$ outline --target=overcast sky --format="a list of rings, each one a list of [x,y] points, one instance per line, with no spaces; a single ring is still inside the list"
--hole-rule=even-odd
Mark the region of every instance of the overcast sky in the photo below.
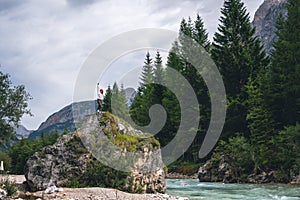
[[[223,0],[115,0],[23,0],[0,0],[0,70],[10,74],[13,84],[23,84],[34,99],[29,104],[34,117],[23,117],[22,124],[29,129],[36,129],[51,114],[59,110],[73,101],[73,94],[76,78],[81,67],[88,55],[102,43],[110,38],[123,32],[141,28],[162,28],[177,31],[182,18],[195,17],[197,11],[203,19],[211,40],[217,27]],[[144,52],[122,57],[118,63],[130,65],[142,65]],[[244,0],[252,19],[255,12],[263,0]],[[103,84],[115,81],[112,75],[110,80],[106,80]],[[142,58],[136,58],[138,54]]]

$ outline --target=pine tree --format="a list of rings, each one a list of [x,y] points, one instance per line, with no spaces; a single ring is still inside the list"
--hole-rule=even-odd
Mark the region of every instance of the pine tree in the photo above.
[[[203,79],[196,68],[200,66],[192,66],[191,61],[195,63],[203,58],[201,54],[194,55],[194,52],[190,50],[195,48],[195,42],[196,42],[207,50],[209,49],[208,35],[204,27],[204,23],[198,14],[196,19],[193,23],[191,18],[189,16],[188,20],[182,19],[180,26],[178,42],[175,42],[169,54],[167,64],[167,75],[171,69],[178,71],[189,83],[192,87],[198,99],[200,112],[200,124],[201,126],[197,132],[194,142],[188,151],[184,155],[184,160],[194,161],[198,160],[198,153],[203,139],[209,123],[210,107],[210,100],[208,94],[208,90]],[[166,91],[164,97],[164,107],[169,109],[168,115],[170,119],[167,126],[167,130],[174,134],[179,126],[181,117],[180,107],[174,94],[170,91]],[[179,79],[172,77],[173,78],[166,77],[167,83],[171,84],[177,88],[178,92],[184,95],[187,92],[182,88],[186,88],[182,84],[177,81]],[[189,137],[188,134],[190,130],[186,130],[186,137]],[[172,135],[165,134],[168,138],[172,138]],[[191,110],[195,110],[198,108],[191,108]]]
[[[140,79],[141,80],[139,89],[136,96],[131,106],[130,111],[130,115],[134,122],[140,126],[144,126],[150,123],[149,110],[152,104],[153,100],[153,85],[154,75],[153,62],[149,52],[146,52],[146,57],[144,61],[144,65],[142,69],[142,71]]]
[[[120,115],[123,119],[127,119],[128,115],[128,110],[127,101],[125,93],[124,85],[122,84],[121,83],[121,88],[119,92],[118,99],[120,107],[119,110],[120,111]]]
[[[115,115],[124,119],[126,119],[127,115],[127,103],[123,86],[122,84],[121,89],[120,91],[117,83],[114,83],[112,91],[111,105],[112,113]]]
[[[266,76],[267,76],[266,69],[261,69],[258,77],[253,80],[250,76],[246,89],[247,93],[249,97],[246,103],[248,111],[247,114],[247,123],[250,133],[250,141],[253,152],[252,153],[253,160],[255,164],[254,172],[256,173],[260,170],[268,170],[274,166],[272,161],[274,156],[274,149],[272,141],[273,138],[276,134],[275,127],[275,123],[272,117],[265,100],[265,94],[264,87]]]
[[[270,79],[268,82],[268,96],[267,94],[268,105],[272,112],[272,116],[277,123],[277,129],[281,130],[284,126],[291,125],[295,125],[298,120],[299,123],[300,115],[300,81],[299,83],[300,72],[300,22],[299,18],[300,0],[289,0],[287,4],[288,15],[286,20],[281,16],[278,22],[278,32],[277,30],[278,39],[274,46],[274,52],[272,53],[272,57],[270,71]]]
[[[193,38],[200,44],[205,48],[205,50],[209,52],[210,48],[210,43],[208,39],[208,35],[207,31],[204,27],[204,23],[198,12],[196,19],[194,23]]]
[[[103,111],[106,111],[111,113],[112,112],[111,105],[112,92],[110,86],[108,86],[107,91],[106,89],[105,96],[103,102]]]
[[[141,80],[140,85],[143,87],[147,85],[148,84],[152,83],[153,79],[153,72],[152,59],[149,52],[147,52],[142,71],[141,78],[140,78]]]
[[[154,63],[154,83],[155,83],[152,87],[150,93],[151,91],[149,102],[150,100],[150,104],[162,104],[162,100],[165,87],[163,85],[165,81],[164,80],[165,76],[164,73],[165,73],[162,62],[162,58],[159,51],[157,51]]]
[[[163,84],[164,74],[164,69],[162,63],[162,58],[159,51],[157,51],[154,63],[154,82],[157,84]]]
[[[247,97],[245,90],[245,86],[250,76],[254,78],[257,76],[259,69],[267,65],[268,61],[259,40],[254,37],[255,30],[251,25],[249,15],[244,4],[239,0],[225,0],[224,6],[221,10],[222,15],[220,19],[221,24],[219,25],[217,34],[215,32],[214,41],[212,47],[212,57],[216,64],[223,78],[226,90],[228,105],[226,121],[222,136],[226,138],[234,133],[239,132],[248,134],[246,119],[247,110],[245,104]]]
[[[130,115],[133,120],[137,125],[141,126],[145,126],[150,123],[150,119],[148,115],[148,102],[145,95],[148,94],[143,92],[144,90],[145,92],[145,88],[139,87],[136,95],[132,103],[130,110]]]

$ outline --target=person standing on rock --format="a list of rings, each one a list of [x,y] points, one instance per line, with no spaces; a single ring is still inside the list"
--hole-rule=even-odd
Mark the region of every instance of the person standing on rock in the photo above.
[[[101,88],[100,87],[98,82],[97,87],[97,102],[98,104],[97,113],[101,113],[102,109],[102,107],[104,96],[104,90]]]

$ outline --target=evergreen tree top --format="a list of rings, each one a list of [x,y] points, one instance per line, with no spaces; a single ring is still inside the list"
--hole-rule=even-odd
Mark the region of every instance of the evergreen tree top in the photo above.
[[[153,79],[153,64],[152,59],[149,52],[147,52],[146,55],[143,68],[142,69],[142,73],[140,79],[141,80],[140,84],[142,87],[148,84],[152,83]]]
[[[226,0],[222,9],[221,7],[221,12],[222,16],[220,18],[221,23],[218,28],[218,32],[215,33],[214,40],[214,46],[225,45],[229,45],[233,44],[238,41],[242,44],[246,41],[253,37],[253,41],[254,39],[255,29],[251,26],[250,17],[243,2],[239,0]]]

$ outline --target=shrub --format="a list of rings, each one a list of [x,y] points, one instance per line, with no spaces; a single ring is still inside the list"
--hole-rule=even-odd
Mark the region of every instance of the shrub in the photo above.
[[[79,178],[74,177],[73,178],[69,180],[66,184],[66,187],[73,188],[81,188],[85,186],[86,185],[81,184],[79,180],[77,179]]]
[[[7,196],[11,196],[15,195],[17,191],[17,187],[15,181],[11,181],[7,176],[3,177],[2,177],[0,181],[0,186],[4,187],[2,188],[6,190],[7,194]]]

